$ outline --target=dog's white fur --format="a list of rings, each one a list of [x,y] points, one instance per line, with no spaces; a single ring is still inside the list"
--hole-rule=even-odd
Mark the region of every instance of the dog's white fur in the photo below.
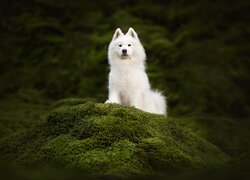
[[[108,51],[108,57],[110,66],[109,81],[109,97],[106,103],[116,103],[126,105],[133,106],[144,111],[159,114],[166,114],[166,105],[164,96],[159,92],[151,90],[148,78],[145,72],[145,65],[146,56],[145,51],[136,33],[133,28],[129,28],[128,32],[124,35],[119,27],[115,32],[112,40],[109,46]],[[124,54],[122,50],[126,49],[128,53]]]

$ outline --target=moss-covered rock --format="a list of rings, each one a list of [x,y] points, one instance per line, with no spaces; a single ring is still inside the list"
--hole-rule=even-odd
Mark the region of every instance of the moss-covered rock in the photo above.
[[[181,170],[214,167],[218,166],[224,163],[228,160],[228,156],[215,146],[210,143],[179,126],[175,123],[173,118],[143,112],[134,108],[113,104],[104,104],[91,102],[87,102],[83,104],[72,105],[72,98],[68,106],[66,100],[58,107],[49,114],[46,122],[24,133],[12,135],[1,140],[0,144],[1,160],[14,162],[29,167],[38,167],[50,164],[62,166],[70,168],[80,168],[89,173],[96,173],[114,175],[133,175],[175,171]]]

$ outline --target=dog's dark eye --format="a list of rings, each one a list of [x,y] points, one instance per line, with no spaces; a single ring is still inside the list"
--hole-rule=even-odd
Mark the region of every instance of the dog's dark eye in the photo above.
[[[122,47],[121,43],[120,45],[119,43],[119,47]]]
[[[131,46],[131,44],[128,44],[128,46]]]

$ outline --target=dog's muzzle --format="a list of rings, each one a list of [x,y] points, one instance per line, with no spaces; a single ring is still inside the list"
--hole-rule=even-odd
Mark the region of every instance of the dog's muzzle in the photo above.
[[[122,59],[126,59],[128,57],[127,50],[126,49],[122,49],[122,54],[121,55]]]

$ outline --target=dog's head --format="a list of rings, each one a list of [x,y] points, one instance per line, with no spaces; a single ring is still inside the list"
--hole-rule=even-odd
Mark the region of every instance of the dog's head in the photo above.
[[[114,59],[127,60],[131,59],[142,60],[142,62],[145,58],[145,53],[143,48],[141,44],[137,34],[134,30],[134,29],[130,27],[127,33],[125,34],[124,35],[120,28],[116,29],[111,42],[109,46],[109,59]]]

